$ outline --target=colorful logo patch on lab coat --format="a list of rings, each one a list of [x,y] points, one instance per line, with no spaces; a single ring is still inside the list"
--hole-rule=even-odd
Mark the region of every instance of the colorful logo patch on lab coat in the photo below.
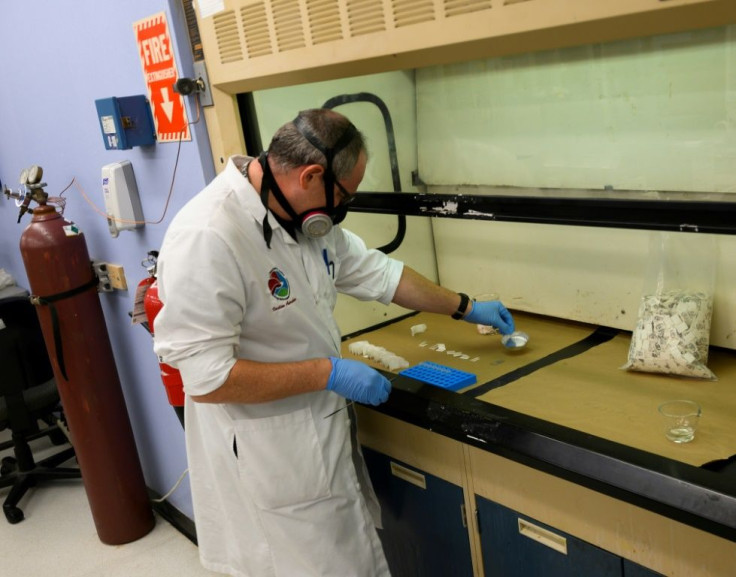
[[[290,294],[290,286],[288,281],[282,271],[275,267],[270,272],[268,282],[268,287],[271,294],[276,298],[280,300],[285,300],[289,298]]]

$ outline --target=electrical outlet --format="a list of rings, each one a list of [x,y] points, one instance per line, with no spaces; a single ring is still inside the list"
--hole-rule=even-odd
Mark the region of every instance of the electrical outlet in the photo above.
[[[101,292],[111,292],[114,290],[110,282],[108,274],[107,264],[103,261],[92,260],[92,263],[95,273],[98,279],[98,290]]]
[[[108,275],[112,288],[118,290],[126,290],[128,289],[123,267],[122,265],[117,265],[107,263],[107,269]]]

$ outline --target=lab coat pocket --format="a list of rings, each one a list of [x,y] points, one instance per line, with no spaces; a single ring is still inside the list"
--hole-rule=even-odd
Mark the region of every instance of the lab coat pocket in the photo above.
[[[329,497],[330,493],[323,455],[311,411],[307,407],[288,414],[258,419],[239,420],[234,423],[237,442],[239,475],[245,487],[258,507],[266,510],[277,509]]]

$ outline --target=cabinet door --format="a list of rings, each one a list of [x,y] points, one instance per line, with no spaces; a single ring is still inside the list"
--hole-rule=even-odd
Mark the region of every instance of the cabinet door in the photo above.
[[[551,577],[623,577],[622,562],[620,557],[547,526],[491,501],[478,496],[476,500],[478,512],[482,553],[486,577],[527,577],[541,575]]]
[[[623,573],[624,577],[664,577],[659,573],[637,564],[629,560],[623,558]]]
[[[362,448],[372,482],[382,508],[383,529],[379,533],[393,577],[473,577],[469,537],[465,524],[463,491],[460,487],[391,459],[387,456],[367,448]]]

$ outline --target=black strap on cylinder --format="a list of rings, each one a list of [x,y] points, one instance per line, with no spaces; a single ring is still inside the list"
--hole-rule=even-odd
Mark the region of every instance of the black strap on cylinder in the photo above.
[[[98,276],[93,276],[88,282],[81,286],[64,292],[42,297],[34,295],[29,297],[31,303],[36,306],[42,305],[50,307],[52,323],[53,334],[57,360],[62,376],[68,381],[64,360],[58,315],[54,303],[61,300],[72,297],[98,285],[99,281]]]

